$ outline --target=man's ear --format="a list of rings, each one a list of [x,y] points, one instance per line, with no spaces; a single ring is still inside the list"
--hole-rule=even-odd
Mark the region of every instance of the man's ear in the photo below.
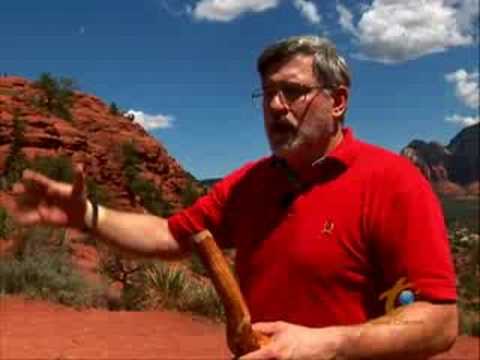
[[[349,91],[350,90],[346,87],[342,85],[337,88],[333,90],[331,96],[334,102],[332,106],[332,113],[333,117],[337,119],[342,118],[346,112],[348,105]]]

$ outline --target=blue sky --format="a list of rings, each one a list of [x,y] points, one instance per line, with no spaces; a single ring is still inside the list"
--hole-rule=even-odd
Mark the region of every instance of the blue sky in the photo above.
[[[113,101],[122,109],[131,111],[186,169],[199,179],[222,176],[245,162],[266,155],[269,151],[263,128],[262,115],[251,103],[250,94],[259,84],[255,66],[257,56],[266,44],[284,37],[301,34],[325,35],[335,42],[352,69],[353,77],[350,105],[346,124],[354,129],[356,136],[397,152],[414,138],[446,143],[464,126],[478,121],[479,96],[478,91],[479,44],[478,39],[479,0],[371,0],[367,1],[247,0],[119,0],[47,1],[17,0],[0,2],[0,72],[35,79],[43,72],[74,78],[82,91],[95,94],[107,102]]]

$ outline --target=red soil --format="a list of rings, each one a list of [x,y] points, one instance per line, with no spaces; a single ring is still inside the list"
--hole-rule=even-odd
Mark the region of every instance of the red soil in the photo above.
[[[63,306],[37,301],[31,301],[18,297],[0,297],[0,359],[58,359],[113,359],[117,360],[124,359],[183,359],[230,359],[231,357],[225,342],[224,327],[200,318],[178,313],[159,311],[135,312],[111,312],[96,310],[77,311]],[[460,337],[450,352],[434,357],[435,360],[479,360],[479,338]]]
[[[95,310],[77,311],[63,306],[36,301],[29,301],[16,297],[2,297],[0,301],[0,359],[115,359],[231,359],[226,343],[223,327],[200,318],[178,313],[161,311],[133,312],[111,312]]]

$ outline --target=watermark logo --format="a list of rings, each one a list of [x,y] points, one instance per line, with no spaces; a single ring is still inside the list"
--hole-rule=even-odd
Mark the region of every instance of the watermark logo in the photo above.
[[[385,313],[387,314],[392,313],[395,309],[397,300],[400,305],[407,305],[413,303],[415,300],[415,295],[419,293],[419,291],[414,289],[413,284],[406,281],[408,280],[404,277],[395,283],[395,285],[390,289],[384,292],[380,295],[379,300],[385,300]]]

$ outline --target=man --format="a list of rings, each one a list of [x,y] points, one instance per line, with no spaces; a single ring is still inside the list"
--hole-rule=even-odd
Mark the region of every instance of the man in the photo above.
[[[330,42],[319,37],[303,36],[283,40],[265,49],[257,62],[263,89],[253,95],[262,102],[266,131],[273,155],[246,165],[228,176],[191,207],[166,219],[148,215],[132,214],[96,206],[86,200],[83,171],[78,167],[74,185],[61,184],[29,171],[24,174],[24,183],[16,185],[16,192],[37,200],[33,207],[11,209],[23,224],[44,223],[81,228],[85,225],[112,245],[138,255],[166,258],[187,254],[191,249],[191,235],[208,227],[222,247],[237,247],[236,267],[242,291],[252,314],[255,329],[271,336],[272,341],[261,349],[246,355],[241,359],[398,359],[424,358],[450,348],[457,335],[457,319],[455,278],[444,223],[439,205],[427,182],[408,161],[394,154],[355,139],[351,130],[343,127],[349,94],[350,78],[348,67]],[[415,296],[416,301],[394,310],[395,299],[407,286],[411,291],[401,293],[402,298]]]

